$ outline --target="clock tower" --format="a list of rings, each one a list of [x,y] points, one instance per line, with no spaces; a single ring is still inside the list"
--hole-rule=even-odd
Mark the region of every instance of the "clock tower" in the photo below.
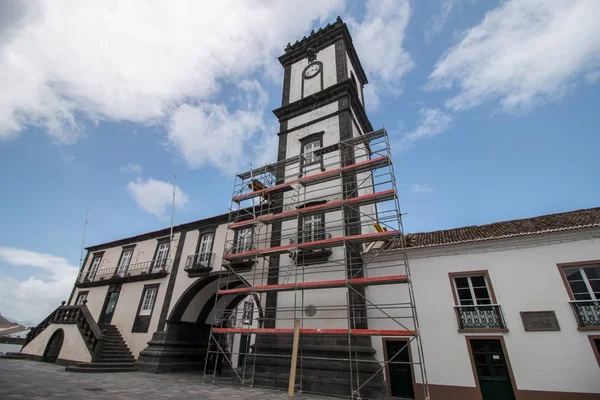
[[[335,22],[286,47],[279,60],[284,69],[282,106],[273,111],[280,123],[276,177],[275,185],[294,185],[294,190],[274,194],[270,201],[273,215],[296,211],[297,219],[285,219],[272,222],[269,248],[279,248],[293,244],[323,243],[342,237],[358,237],[375,231],[377,210],[374,204],[352,207],[326,208],[332,204],[345,204],[347,200],[373,194],[372,171],[368,169],[343,174],[337,172],[372,159],[368,143],[344,147],[344,142],[374,131],[365,111],[363,89],[368,81],[353,44],[347,25],[339,17]],[[294,328],[294,320],[301,319],[301,329],[368,329],[365,287],[337,287],[328,289],[304,290],[300,296],[295,292],[270,292],[263,298],[265,310],[263,328],[286,329]],[[339,282],[364,276],[362,255],[366,248],[364,243],[348,242],[341,246],[319,246],[315,249],[299,248],[287,254],[273,254],[269,260],[267,285],[284,285],[301,281],[305,283]],[[306,361],[303,366],[304,390],[310,391],[311,385],[322,385],[324,375],[333,378],[327,390],[332,394],[346,395],[353,384],[350,380],[347,361]],[[301,351],[337,360],[347,359],[350,343],[345,335],[302,336]],[[274,357],[284,349],[291,351],[291,338],[285,336],[259,337],[256,343],[263,353],[272,349]],[[276,358],[256,357],[255,383],[273,385],[269,373],[279,365]],[[352,351],[362,359],[375,359],[370,336],[352,337]],[[382,377],[378,376],[362,389],[362,393],[378,397],[385,390]],[[337,178],[305,186],[301,180],[331,174],[337,173]],[[366,364],[360,366],[365,377],[377,372],[378,364]],[[323,213],[302,212],[312,207],[326,207]],[[287,387],[285,380],[275,385]],[[261,380],[261,370],[266,374]]]

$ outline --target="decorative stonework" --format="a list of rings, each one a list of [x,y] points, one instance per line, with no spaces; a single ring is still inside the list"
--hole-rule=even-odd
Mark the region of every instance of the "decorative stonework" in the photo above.
[[[534,331],[560,331],[560,327],[555,313],[552,309],[552,311],[534,311],[520,312],[521,317],[525,331],[529,332]]]

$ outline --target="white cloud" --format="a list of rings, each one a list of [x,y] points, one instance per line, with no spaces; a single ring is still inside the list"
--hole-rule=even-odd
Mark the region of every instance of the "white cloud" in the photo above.
[[[434,188],[432,187],[428,184],[414,184],[411,189],[413,192],[417,193],[430,192],[434,192]]]
[[[172,204],[173,186],[171,183],[150,178],[146,180],[139,178],[134,182],[128,182],[127,191],[141,209],[155,216],[160,219],[165,219],[169,213]],[[175,207],[181,209],[189,202],[188,196],[183,192],[179,186],[176,186],[175,193]]]
[[[366,15],[360,23],[352,18],[348,19],[348,24],[352,28],[353,40],[361,59],[363,65],[370,79],[377,88],[370,93],[370,102],[378,105],[377,93],[383,90],[392,94],[400,94],[402,90],[401,80],[405,74],[414,68],[414,62],[412,58],[403,47],[403,42],[405,38],[405,32],[411,16],[410,2],[406,0],[368,0],[366,4]],[[374,109],[370,103],[366,102],[367,107]]]
[[[585,78],[586,83],[590,85],[593,85],[599,82],[600,82],[600,70],[598,70],[586,74],[584,80]]]
[[[64,300],[67,301],[71,291],[78,272],[78,267],[72,265],[64,258],[22,249],[6,247],[0,247],[0,261],[15,267],[36,267],[37,273],[25,280],[20,280],[7,276],[0,276],[0,310],[18,320],[31,320],[38,322],[44,318]]]
[[[257,81],[243,81],[238,84],[240,106],[236,111],[230,111],[226,105],[201,102],[195,105],[183,104],[173,112],[168,131],[168,139],[171,146],[183,157],[190,168],[197,168],[207,165],[213,165],[225,172],[232,173],[247,166],[248,154],[246,145],[251,138],[253,142],[260,142],[265,130],[264,114],[268,99],[268,95]],[[275,133],[270,135],[276,137]]]
[[[405,134],[403,138],[404,141],[414,141],[437,135],[447,130],[453,121],[453,116],[439,109],[425,108],[421,108],[419,112],[421,120],[419,125],[416,129]]]
[[[343,10],[344,0],[325,1],[315,0],[276,2],[229,0],[210,2],[182,0],[175,6],[169,0],[159,0],[141,5],[138,1],[111,1],[75,0],[58,2],[43,0],[38,2],[10,2],[6,12],[0,12],[0,77],[0,140],[14,138],[27,127],[41,127],[58,143],[73,143],[84,133],[79,119],[127,121],[149,125],[170,123],[173,113],[206,101],[220,91],[220,82],[234,81],[257,72],[272,76],[282,74],[275,57],[282,52],[284,43],[294,40],[309,29],[313,21],[324,22]],[[205,104],[199,107],[204,113],[219,112],[218,107]]]
[[[455,5],[457,0],[442,0],[441,9],[440,13],[435,15],[430,18],[427,24],[428,26],[425,31],[425,40],[428,44],[432,40],[433,36],[440,32],[445,25],[448,17],[450,13]]]
[[[119,169],[123,172],[137,174],[137,175],[141,175],[143,171],[142,167],[138,164],[134,163],[130,163],[125,166],[124,166]]]
[[[569,1],[537,0],[525,1],[511,0],[502,3],[499,7],[487,13],[480,24],[468,30],[462,40],[439,60],[429,78],[427,89],[458,87],[459,93],[445,103],[453,111],[465,110],[489,101],[498,101],[505,111],[528,109],[539,103],[558,98],[585,73],[597,68],[600,63],[600,26],[597,22],[597,17],[600,13],[600,3],[596,0],[575,0]]]

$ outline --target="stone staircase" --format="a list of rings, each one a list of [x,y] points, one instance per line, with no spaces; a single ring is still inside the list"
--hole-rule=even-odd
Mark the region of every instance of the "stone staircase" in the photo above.
[[[95,361],[91,363],[79,362],[74,365],[65,367],[67,371],[76,372],[98,373],[103,372],[130,372],[137,371],[135,364],[135,359],[121,335],[118,329],[115,325],[106,325],[98,324],[103,333],[103,345]]]

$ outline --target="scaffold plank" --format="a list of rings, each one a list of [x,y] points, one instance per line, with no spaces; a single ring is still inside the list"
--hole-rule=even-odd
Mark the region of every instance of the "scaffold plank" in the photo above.
[[[366,195],[351,198],[344,200],[340,200],[318,205],[288,211],[276,214],[270,214],[253,219],[230,224],[230,229],[239,229],[253,225],[259,222],[266,223],[271,223],[279,221],[294,219],[299,215],[303,216],[319,212],[326,212],[341,209],[342,205],[357,206],[367,205],[394,199],[394,189],[383,191]]]
[[[356,286],[370,286],[392,284],[407,283],[407,275],[393,275],[391,276],[386,276],[359,278],[355,278],[347,280],[342,279],[338,280],[333,280],[309,282],[288,283],[284,284],[265,285],[255,286],[252,290],[252,287],[245,287],[230,289],[222,289],[218,291],[218,295],[243,294],[250,294],[254,288],[254,292],[274,292],[300,290],[325,289],[343,287],[347,285]]]
[[[375,329],[353,329],[319,328],[300,328],[300,334],[311,335],[347,335],[362,336],[366,335],[371,336],[414,336],[416,331],[408,330],[393,330],[387,329],[383,330]],[[238,333],[261,334],[294,334],[294,328],[214,328],[213,333],[221,334]]]
[[[352,172],[359,173],[369,169],[388,165],[392,162],[387,155],[373,159],[364,161],[343,167],[293,180],[261,190],[256,190],[233,197],[233,201],[238,202],[251,199],[251,198],[286,192],[293,189],[293,185],[297,183],[304,185],[314,184],[334,179],[341,173],[345,173]]]
[[[285,253],[295,249],[308,250],[314,250],[323,248],[338,247],[344,245],[345,242],[356,243],[364,243],[391,239],[401,233],[395,229],[390,231],[356,235],[342,237],[338,237],[303,243],[295,244],[291,244],[237,253],[226,254],[224,257],[225,260],[236,260],[252,258],[256,256],[269,256]]]

